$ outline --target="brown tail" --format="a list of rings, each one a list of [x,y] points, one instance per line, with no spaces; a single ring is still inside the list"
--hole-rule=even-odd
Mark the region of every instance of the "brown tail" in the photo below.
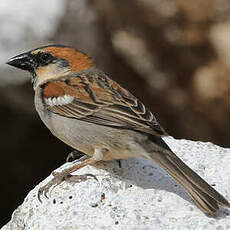
[[[161,138],[155,137],[153,142],[159,146],[158,151],[154,151],[154,153],[151,153],[151,159],[165,170],[166,170],[168,174],[184,188],[193,199],[200,209],[206,213],[210,215],[215,216],[219,209],[219,205],[227,206],[230,207],[230,203],[219,193],[206,182],[198,175],[184,163],[173,153]]]

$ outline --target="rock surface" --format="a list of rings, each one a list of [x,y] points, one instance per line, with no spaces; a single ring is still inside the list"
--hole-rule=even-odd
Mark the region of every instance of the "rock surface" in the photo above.
[[[90,173],[96,175],[98,180],[92,179],[79,183],[69,183],[65,182],[51,190],[49,194],[49,199],[42,197],[42,204],[38,201],[37,196],[38,188],[51,179],[51,175],[33,189],[27,196],[22,204],[14,211],[11,221],[1,229],[3,230],[20,229],[75,229],[82,230],[123,229],[127,230],[174,229],[230,229],[230,210],[222,207],[217,218],[212,218],[205,215],[197,208],[182,188],[175,183],[165,172],[155,165],[150,162],[139,159],[122,160],[122,166],[120,169],[117,162],[101,163],[96,166],[88,166],[78,171],[78,174]],[[176,140],[168,136],[165,140],[173,150],[179,156],[190,166],[230,201],[230,149],[226,149],[216,146],[211,143],[206,143],[183,140]],[[57,170],[60,170],[72,163],[67,163]]]

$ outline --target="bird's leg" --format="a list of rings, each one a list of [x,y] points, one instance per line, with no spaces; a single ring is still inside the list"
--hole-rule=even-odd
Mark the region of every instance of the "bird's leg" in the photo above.
[[[72,175],[70,174],[85,166],[91,164],[93,164],[104,159],[104,155],[107,151],[107,149],[101,148],[95,148],[94,156],[85,158],[81,161],[76,162],[70,167],[60,172],[54,172],[51,174],[55,177],[52,180],[45,185],[41,187],[40,188],[38,192],[38,198],[41,203],[41,196],[43,193],[45,197],[48,198],[48,193],[51,187],[53,186],[55,187],[64,181],[75,182],[77,183],[88,179],[88,177],[91,177],[97,180],[96,176],[92,175],[93,174],[76,175]]]

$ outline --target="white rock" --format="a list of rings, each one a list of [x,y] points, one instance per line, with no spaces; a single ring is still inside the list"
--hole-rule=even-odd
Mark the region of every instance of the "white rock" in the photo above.
[[[221,208],[218,218],[206,217],[195,205],[181,187],[176,184],[167,174],[153,163],[139,159],[122,160],[122,169],[119,168],[117,162],[103,163],[98,164],[97,167],[89,166],[85,167],[77,172],[79,174],[90,173],[96,175],[99,180],[89,179],[85,182],[77,183],[69,183],[65,182],[54,188],[49,195],[49,200],[42,196],[42,203],[38,202],[37,195],[39,187],[48,182],[52,178],[50,176],[33,189],[27,196],[22,204],[14,211],[11,221],[1,229],[3,230],[20,229],[55,229],[100,230],[104,229],[117,230],[142,230],[175,229],[179,230],[190,229],[230,229],[230,210],[226,208]],[[186,140],[176,140],[170,137],[164,139],[174,151],[181,158],[207,181],[211,184],[215,184],[215,188],[230,201],[230,149],[225,149],[210,143],[195,142]],[[68,163],[59,168],[60,170],[72,164]]]

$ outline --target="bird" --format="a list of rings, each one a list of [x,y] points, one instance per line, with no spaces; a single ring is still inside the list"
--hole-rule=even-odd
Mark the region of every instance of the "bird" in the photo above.
[[[55,186],[71,176],[72,173],[89,164],[93,164],[100,161],[119,160],[134,157],[146,159],[158,165],[166,171],[177,183],[181,185],[190,196],[199,208],[207,215],[216,216],[220,206],[225,206],[230,207],[230,204],[225,197],[218,192],[182,161],[169,147],[162,138],[168,135],[156,119],[152,112],[137,98],[119,84],[113,80],[104,72],[96,67],[95,63],[92,57],[81,51],[70,46],[56,44],[43,46],[15,56],[8,60],[7,64],[20,69],[30,72],[33,87],[35,94],[34,99],[35,107],[40,117],[52,134],[72,148],[85,154],[85,157],[68,168],[60,172],[53,172],[53,179],[45,185],[39,189],[39,196],[44,193],[48,192],[51,186]],[[83,180],[92,175],[89,174],[78,178]]]

